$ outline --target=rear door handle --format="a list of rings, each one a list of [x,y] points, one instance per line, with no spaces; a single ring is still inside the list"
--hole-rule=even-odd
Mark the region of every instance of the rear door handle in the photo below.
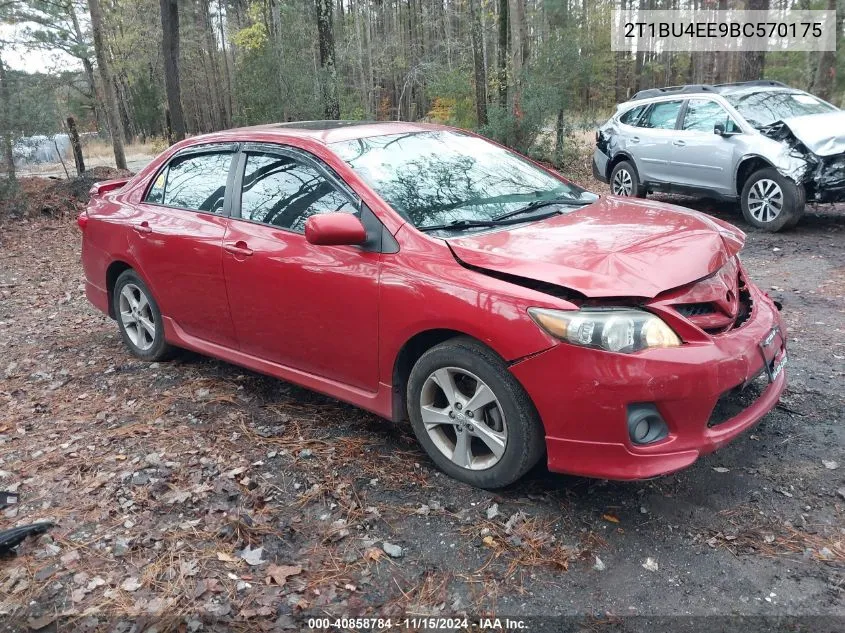
[[[238,241],[234,243],[228,243],[223,246],[226,251],[231,253],[235,255],[245,256],[249,256],[253,255],[254,250],[248,248],[247,244],[243,241]]]
[[[633,137],[629,140],[633,143],[638,143],[640,142],[640,138],[636,136],[634,137]]]
[[[152,230],[147,221],[144,221],[139,224],[133,226],[133,229],[140,234],[148,234],[152,232]]]
[[[679,147],[687,145],[685,144],[687,143],[683,140],[679,140],[681,139],[673,141],[674,146],[679,146]]]

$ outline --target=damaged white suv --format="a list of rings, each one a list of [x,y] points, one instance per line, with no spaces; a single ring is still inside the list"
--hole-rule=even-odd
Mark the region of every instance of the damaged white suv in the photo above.
[[[746,220],[752,225],[772,232],[796,225],[804,211],[805,202],[845,202],[845,112],[816,97],[771,80],[731,84],[682,86],[644,90],[617,107],[617,113],[597,131],[593,167],[596,178],[609,183],[614,195],[643,197],[651,191],[665,191],[739,201]]]

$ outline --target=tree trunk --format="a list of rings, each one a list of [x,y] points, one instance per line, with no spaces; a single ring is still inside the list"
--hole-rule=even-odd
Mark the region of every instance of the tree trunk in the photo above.
[[[478,125],[483,127],[487,122],[487,93],[486,86],[487,82],[484,61],[482,33],[482,27],[477,5],[477,0],[470,0],[471,26],[471,36],[473,55],[475,83],[476,108],[477,120]]]
[[[16,182],[16,175],[13,154],[13,133],[11,129],[11,123],[9,115],[10,109],[10,101],[11,93],[9,88],[5,65],[0,57],[0,105],[3,115],[0,124],[0,132],[3,136],[3,151],[6,167],[7,179],[11,182]]]
[[[91,17],[91,25],[93,42],[104,96],[105,108],[112,140],[116,167],[120,169],[126,169],[126,161],[121,126],[107,54],[103,38],[103,19],[99,0],[88,0],[89,9]]]
[[[325,117],[332,120],[340,118],[340,109],[337,91],[337,82],[335,62],[335,47],[332,26],[332,0],[316,0],[318,36],[319,44],[319,54],[322,77],[320,83],[324,108]]]
[[[747,51],[743,55],[740,81],[745,81],[758,80],[763,78],[765,66],[765,51]],[[768,10],[770,6],[770,0],[747,0],[746,5],[746,10]]]
[[[526,37],[525,9],[524,0],[510,0],[510,18],[512,43],[511,47],[512,67],[513,78],[512,83],[513,89],[512,99],[514,112],[517,117],[521,117],[520,106],[521,95],[523,80],[523,66],[526,60],[525,53],[527,48]]]
[[[181,90],[179,74],[179,50],[180,46],[178,0],[160,0],[162,32],[162,51],[164,63],[165,84],[167,100],[174,140],[179,141],[185,138],[186,134],[185,122],[181,99]]]
[[[835,84],[836,74],[836,51],[823,51],[820,55],[813,85],[813,92],[821,98],[825,100],[830,101],[832,97]],[[837,26],[836,31],[837,37],[842,32],[843,14],[838,13],[836,23]],[[836,11],[837,0],[828,0],[827,9],[832,11]]]
[[[81,144],[76,124],[74,118],[69,116],[66,120],[75,163],[78,176],[82,176],[85,170],[84,160],[82,152]]]
[[[508,97],[508,74],[507,69],[510,44],[509,11],[509,7],[508,0],[499,0],[498,29],[498,81],[499,105],[503,108],[507,107]]]

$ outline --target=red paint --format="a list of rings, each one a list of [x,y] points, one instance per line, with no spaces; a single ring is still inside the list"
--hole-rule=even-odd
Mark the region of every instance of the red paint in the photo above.
[[[774,407],[786,383],[783,372],[754,405],[720,427],[706,427],[718,396],[758,372],[764,364],[757,345],[781,318],[770,299],[748,281],[753,304],[752,316],[740,327],[714,336],[701,329],[719,324],[683,318],[674,305],[711,301],[730,312],[736,304],[725,297],[722,282],[745,238],[730,225],[687,210],[652,202],[604,197],[590,206],[546,220],[445,241],[420,232],[408,224],[326,145],[337,140],[441,128],[424,124],[390,123],[312,131],[268,126],[217,133],[180,142],[119,188],[98,190],[89,206],[82,244],[87,296],[97,308],[108,312],[107,269],[115,262],[133,267],[146,282],[162,310],[167,341],[314,389],[387,417],[403,416],[394,408],[394,371],[401,349],[413,336],[433,330],[448,330],[478,338],[505,359],[536,405],[546,429],[549,467],[556,471],[620,479],[648,477],[680,469],[735,437]],[[398,253],[375,253],[349,243],[361,236],[354,217],[313,216],[304,235],[244,220],[141,203],[144,191],[160,166],[179,149],[202,143],[248,141],[289,145],[310,153],[329,165],[363,200],[398,243]],[[526,313],[529,307],[576,309],[579,301],[612,303],[615,296],[619,303],[643,305],[661,316],[684,340],[683,347],[616,354],[561,343],[539,328]],[[631,445],[624,421],[627,404],[653,401],[669,426],[669,437],[644,448]],[[575,290],[569,301],[531,286],[530,279]],[[508,275],[530,280],[519,286]]]

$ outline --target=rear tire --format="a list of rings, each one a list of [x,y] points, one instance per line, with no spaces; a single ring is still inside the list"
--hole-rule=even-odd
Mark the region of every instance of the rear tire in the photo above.
[[[770,232],[776,232],[796,225],[804,213],[805,201],[805,192],[802,186],[783,176],[775,168],[763,168],[752,174],[744,184],[741,194],[741,206],[744,218],[751,225]]]
[[[407,385],[408,414],[414,431],[421,445],[439,468],[452,477],[476,487],[490,489],[501,488],[518,480],[540,460],[545,450],[544,430],[538,414],[526,392],[495,353],[472,339],[459,337],[440,344],[425,352],[413,367]]]
[[[630,161],[622,161],[615,165],[611,172],[609,181],[611,192],[614,195],[625,197],[635,197],[642,198],[646,197],[646,191],[639,179],[636,169]]]
[[[112,299],[114,312],[122,339],[131,352],[139,358],[149,361],[159,361],[169,359],[175,350],[165,341],[163,321],[160,311],[151,293],[143,281],[134,270],[129,269],[120,274],[115,283]]]

